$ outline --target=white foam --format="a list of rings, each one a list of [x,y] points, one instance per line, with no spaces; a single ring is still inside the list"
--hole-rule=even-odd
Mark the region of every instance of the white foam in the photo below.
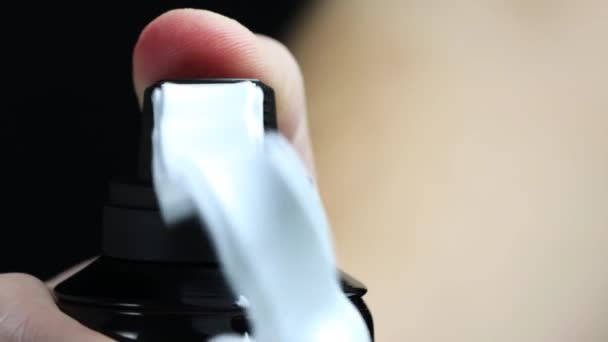
[[[219,336],[215,341],[301,342],[334,341],[369,342],[370,337],[363,319],[341,290],[330,237],[329,225],[318,193],[310,182],[306,169],[289,143],[278,133],[264,133],[262,115],[263,92],[254,83],[245,81],[231,84],[185,84],[165,83],[152,94],[155,122],[153,137],[153,177],[163,216],[169,223],[194,212],[204,218],[224,272],[236,296],[245,298],[245,307],[254,332],[254,337]]]

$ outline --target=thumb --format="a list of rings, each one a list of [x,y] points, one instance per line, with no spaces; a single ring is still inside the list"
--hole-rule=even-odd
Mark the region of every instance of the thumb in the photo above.
[[[5,342],[80,342],[84,341],[97,342],[111,342],[114,341],[98,333],[88,329],[59,310],[54,301],[50,291],[41,281],[31,276],[23,274],[0,274],[0,341]]]

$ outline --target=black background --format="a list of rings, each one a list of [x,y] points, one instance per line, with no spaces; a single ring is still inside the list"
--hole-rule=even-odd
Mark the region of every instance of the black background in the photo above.
[[[137,119],[138,109],[131,81],[131,63],[132,49],[141,30],[152,19],[169,9],[185,7],[205,8],[233,17],[254,31],[281,39],[289,28],[289,24],[310,1],[296,0],[237,1],[218,0],[214,1],[166,1],[78,2],[74,4],[51,2],[26,2],[18,6],[3,6],[2,15],[2,104],[0,118],[1,174],[0,272],[25,272],[46,278],[85,258],[99,253],[101,214],[108,175],[117,172],[122,164],[132,158],[126,143],[138,126]]]

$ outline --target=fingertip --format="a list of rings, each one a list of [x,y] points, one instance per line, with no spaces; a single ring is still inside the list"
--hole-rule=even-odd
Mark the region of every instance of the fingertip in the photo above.
[[[161,79],[172,78],[253,77],[258,73],[258,49],[255,35],[236,21],[216,13],[204,10],[186,9],[180,9],[167,12],[156,18],[146,26],[140,35],[133,52],[133,78],[136,91],[140,103],[145,87]]]
[[[134,85],[141,105],[145,87],[164,79],[205,78],[252,78],[261,80],[275,90],[279,130],[296,148],[309,168],[314,173],[312,154],[306,121],[306,104],[302,76],[296,59],[283,44],[271,38],[255,34],[234,20],[209,11],[189,9],[181,9],[167,12],[154,20],[143,30],[135,46],[133,56],[133,73]]]

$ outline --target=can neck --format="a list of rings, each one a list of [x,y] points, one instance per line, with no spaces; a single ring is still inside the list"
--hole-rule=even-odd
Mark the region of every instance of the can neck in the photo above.
[[[152,186],[141,185],[110,183],[109,188],[108,202],[103,211],[103,233],[102,246],[103,254],[115,258],[136,261],[200,263],[218,263],[211,243],[199,218],[195,217],[186,218],[168,227],[163,220],[156,206],[156,200]]]

